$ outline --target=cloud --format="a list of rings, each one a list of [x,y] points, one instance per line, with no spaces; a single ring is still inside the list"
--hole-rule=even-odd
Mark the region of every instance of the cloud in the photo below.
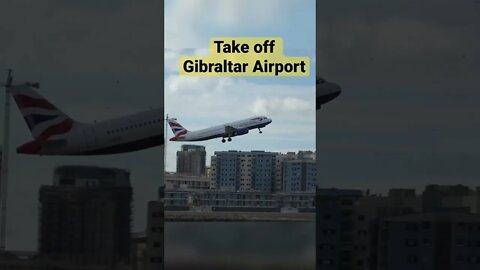
[[[312,109],[315,105],[312,99],[302,99],[294,97],[286,97],[284,98],[274,97],[269,99],[267,98],[257,98],[254,102],[252,107],[252,111],[256,114],[266,114],[279,113],[281,112],[291,114],[297,114],[300,116],[305,114],[303,113],[312,113]]]
[[[166,5],[165,20],[165,48],[196,48],[208,46],[208,41],[205,37],[217,33],[235,33],[235,35],[242,33],[248,28],[247,35],[251,35],[260,32],[271,32],[279,25],[288,24],[288,20],[285,19],[305,8],[306,2],[298,0],[264,0],[260,1],[252,0],[228,0],[224,1],[212,0],[177,0],[173,1],[167,1]]]
[[[314,94],[314,86],[292,85],[286,85],[272,82],[267,84],[262,84],[246,79],[227,77],[189,77],[172,75],[167,78],[165,91],[166,95],[166,111],[188,118],[197,118],[202,117],[211,120],[219,120],[237,118],[242,115],[249,116],[253,114],[270,114],[280,119],[285,119],[314,121],[315,110],[313,98]],[[203,112],[200,117],[199,112]]]

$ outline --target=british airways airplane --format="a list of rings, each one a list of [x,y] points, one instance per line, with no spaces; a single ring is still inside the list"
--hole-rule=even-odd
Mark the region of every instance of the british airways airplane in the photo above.
[[[17,147],[17,153],[37,155],[99,155],[129,152],[161,145],[164,143],[163,114],[163,109],[157,109],[121,117],[119,118],[91,123],[83,123],[75,121],[37,93],[29,83],[12,86],[9,89],[33,136],[33,140]]]
[[[208,128],[195,131],[189,131],[177,122],[175,118],[167,120],[174,134],[174,137],[170,138],[170,141],[202,141],[211,139],[216,138],[222,138],[222,143],[226,142],[225,137],[230,142],[232,137],[248,134],[250,129],[258,129],[260,133],[262,133],[261,129],[272,122],[271,119],[264,116],[257,116],[249,118],[229,123]]]

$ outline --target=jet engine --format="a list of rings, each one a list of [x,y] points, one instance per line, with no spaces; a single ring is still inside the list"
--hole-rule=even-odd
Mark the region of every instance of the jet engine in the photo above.
[[[236,136],[241,135],[247,134],[249,132],[248,128],[244,128],[240,129],[235,129],[234,135]]]

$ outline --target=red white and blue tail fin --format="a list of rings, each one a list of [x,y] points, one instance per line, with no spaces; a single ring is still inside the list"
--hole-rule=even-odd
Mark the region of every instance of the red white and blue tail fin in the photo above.
[[[175,120],[177,119],[167,119],[168,123],[171,128],[173,133],[174,133],[174,137],[170,139],[172,141],[179,140],[177,139],[188,133],[188,130],[186,129]]]
[[[36,141],[45,141],[54,137],[58,138],[67,133],[71,130],[75,122],[47,100],[36,92],[29,84],[23,84],[10,87],[10,91],[32,134]]]

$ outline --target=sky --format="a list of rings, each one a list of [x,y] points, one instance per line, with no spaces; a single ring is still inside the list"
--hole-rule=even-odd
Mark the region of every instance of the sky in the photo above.
[[[87,122],[121,116],[163,106],[163,6],[160,1],[66,1],[48,0],[42,1],[24,0],[20,1],[1,1],[0,6],[0,81],[4,81],[3,69],[10,68],[14,70],[14,82],[40,81],[40,93],[75,120]],[[133,217],[133,232],[145,231],[147,202],[158,198],[158,189],[163,171],[157,168],[164,166],[162,146],[133,153],[109,156],[71,157],[25,156],[14,153],[17,146],[31,140],[31,135],[16,106],[12,100],[11,121],[10,171],[8,205],[7,250],[37,250],[38,191],[40,186],[52,184],[52,173],[55,166],[77,164],[107,166],[131,170],[131,184],[134,188]],[[0,100],[3,108],[4,97],[2,93]],[[0,114],[3,120],[3,109]]]
[[[317,113],[317,150],[319,183],[321,187],[356,188],[384,194],[389,188],[415,188],[420,191],[428,184],[464,184],[472,187],[479,186],[480,134],[480,93],[479,89],[480,49],[480,2],[473,0],[454,2],[445,0],[407,1],[382,1],[376,0],[360,1],[347,0],[343,1],[318,1],[317,14],[317,46],[318,74],[341,85],[344,93]]]
[[[247,0],[212,1],[183,0],[181,1],[165,1],[165,113],[174,118],[188,130],[195,130],[227,123],[257,115],[265,115],[274,121],[262,130],[262,134],[252,129],[248,135],[232,138],[232,142],[222,144],[219,139],[193,143],[206,146],[208,165],[213,151],[236,150],[248,151],[255,150],[283,152],[315,149],[315,30],[315,1],[282,0],[278,1],[270,0],[259,1]],[[311,76],[286,78],[274,77],[255,78],[251,77],[190,77],[178,75],[178,60],[180,56],[208,56],[210,37],[232,37],[282,37],[284,44],[284,54],[290,56],[308,56],[311,60]],[[176,171],[176,154],[183,142],[167,142],[167,158],[166,171]],[[167,138],[173,137],[172,131],[168,129]]]

